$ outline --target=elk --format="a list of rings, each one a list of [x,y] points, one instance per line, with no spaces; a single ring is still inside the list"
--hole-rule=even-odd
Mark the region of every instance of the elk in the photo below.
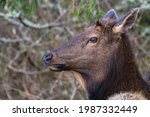
[[[132,91],[133,92],[138,95],[138,91],[143,98],[136,98],[139,99],[143,99],[145,96],[145,99],[150,99],[150,89],[149,85],[145,82],[141,76],[134,58],[133,50],[132,50],[128,36],[128,32],[134,23],[137,18],[137,15],[139,11],[139,8],[134,8],[126,15],[120,18],[116,14],[115,10],[112,9],[105,14],[102,18],[97,21],[88,28],[68,42],[63,45],[57,49],[48,53],[43,56],[43,60],[46,65],[53,71],[71,71],[82,86],[88,93],[89,99],[96,100],[114,99],[117,94],[124,97],[126,99],[125,95],[127,95],[127,99],[131,99],[128,97],[133,97]]]

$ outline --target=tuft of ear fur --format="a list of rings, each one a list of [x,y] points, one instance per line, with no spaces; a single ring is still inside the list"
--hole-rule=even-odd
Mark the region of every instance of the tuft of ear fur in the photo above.
[[[135,92],[126,92],[122,93],[116,94],[108,98],[108,100],[148,100],[141,94],[143,93]]]
[[[135,8],[133,9],[125,16],[117,20],[116,21],[116,22],[113,28],[113,32],[116,33],[121,33],[125,30],[126,30],[130,29],[133,25],[137,18],[137,15],[139,11],[139,8]]]
[[[109,10],[105,15],[104,15],[102,19],[105,20],[107,20],[114,19],[114,20],[118,18],[118,17],[114,9]]]

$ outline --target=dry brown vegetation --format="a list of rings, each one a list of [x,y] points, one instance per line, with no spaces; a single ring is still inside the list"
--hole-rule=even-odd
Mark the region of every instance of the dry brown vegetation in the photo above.
[[[48,70],[41,60],[43,55],[46,50],[52,50],[58,47],[69,40],[75,35],[80,32],[89,25],[84,19],[80,18],[79,19],[71,13],[78,8],[79,3],[74,1],[70,2],[63,0],[60,2],[58,2],[60,0],[56,0],[57,2],[51,2],[47,0],[43,0],[43,1],[39,6],[37,10],[33,15],[28,18],[28,21],[26,21],[24,17],[13,18],[7,18],[0,14],[0,99],[86,99],[86,94],[80,87],[77,81],[72,78],[73,76],[69,73],[63,72],[59,73],[55,73]],[[134,27],[134,31],[130,35],[131,40],[134,47],[135,52],[135,56],[140,69],[141,73],[144,74],[150,70],[150,30],[144,22],[147,20],[142,20],[148,13],[142,10],[142,14],[140,14],[138,23],[141,25]],[[106,0],[103,0],[103,2],[96,2],[102,9],[105,13],[109,8],[109,7],[114,8],[123,15],[124,11],[129,11],[129,5],[123,11],[123,8],[119,8],[119,4],[117,4],[117,0],[111,3]],[[141,31],[143,27],[147,28],[147,33],[145,30]],[[0,13],[4,13],[2,9],[0,9]],[[135,29],[138,27],[140,28],[140,26],[144,26],[140,29]],[[27,22],[31,20],[32,23]]]

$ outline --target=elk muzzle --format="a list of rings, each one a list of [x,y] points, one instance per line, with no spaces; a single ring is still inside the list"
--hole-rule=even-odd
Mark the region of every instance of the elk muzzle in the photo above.
[[[67,65],[59,63],[53,63],[53,59],[55,58],[53,54],[53,53],[50,52],[45,54],[44,55],[42,58],[43,62],[48,66],[50,70],[55,71],[60,71],[67,70],[67,68],[68,70]]]
[[[42,57],[43,62],[47,65],[49,64],[53,57],[52,53],[49,52],[49,53],[44,54],[43,59]]]

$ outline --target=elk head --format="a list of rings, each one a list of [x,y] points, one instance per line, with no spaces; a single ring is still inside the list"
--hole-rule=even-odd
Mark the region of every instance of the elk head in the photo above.
[[[139,10],[138,8],[133,8],[128,14],[121,18],[118,18],[115,11],[113,9],[107,12],[105,16],[104,16],[100,19],[93,25],[86,29],[84,29],[86,30],[75,37],[69,42],[63,45],[59,48],[44,55],[43,58],[44,63],[53,71],[73,71],[80,82],[85,89],[88,89],[89,85],[91,87],[95,87],[93,82],[101,82],[104,80],[105,76],[104,76],[107,71],[107,69],[109,62],[110,58],[112,58],[114,52],[119,51],[123,48],[122,45],[126,40],[122,39],[122,34],[124,34],[133,24],[137,16],[137,14]],[[123,54],[121,53],[123,57]]]

